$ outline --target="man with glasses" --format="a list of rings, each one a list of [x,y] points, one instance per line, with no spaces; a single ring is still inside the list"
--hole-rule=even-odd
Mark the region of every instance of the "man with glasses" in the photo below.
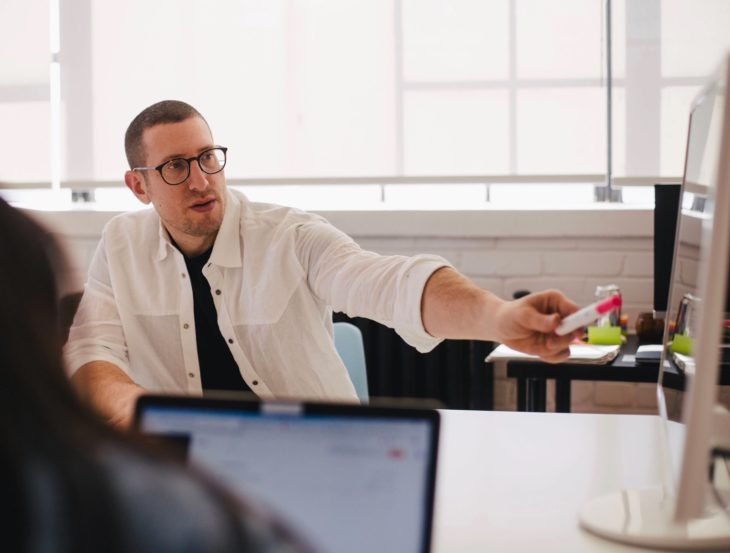
[[[209,390],[250,391],[263,398],[357,401],[357,395],[332,341],[332,310],[369,318],[394,328],[407,342],[421,351],[429,351],[445,338],[494,340],[557,362],[565,358],[572,335],[560,337],[553,333],[561,318],[577,308],[559,292],[548,291],[508,303],[474,285],[438,256],[381,256],[364,250],[320,217],[287,207],[249,202],[241,192],[226,189],[224,173],[228,150],[214,141],[206,120],[190,105],[177,101],[163,101],[146,108],[132,121],[125,135],[125,149],[130,168],[124,182],[140,201],[155,208],[114,217],[104,229],[66,347],[67,364],[77,390],[114,424],[125,425],[130,419],[136,399],[145,390],[199,394]]]

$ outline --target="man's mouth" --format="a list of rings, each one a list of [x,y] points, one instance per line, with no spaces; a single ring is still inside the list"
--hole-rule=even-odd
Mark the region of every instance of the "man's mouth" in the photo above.
[[[195,211],[200,212],[205,212],[209,211],[215,206],[216,198],[211,197],[209,198],[203,198],[192,203],[190,207]]]

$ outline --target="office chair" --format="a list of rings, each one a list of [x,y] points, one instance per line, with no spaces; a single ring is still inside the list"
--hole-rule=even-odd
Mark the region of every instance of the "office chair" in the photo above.
[[[337,351],[347,369],[356,391],[359,398],[362,403],[367,403],[369,399],[366,364],[365,357],[363,340],[361,332],[355,325],[345,322],[334,323],[334,340]]]

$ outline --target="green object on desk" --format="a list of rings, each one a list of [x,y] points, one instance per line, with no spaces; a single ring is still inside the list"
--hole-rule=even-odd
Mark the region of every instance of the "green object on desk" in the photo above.
[[[677,353],[689,356],[691,356],[693,349],[694,339],[689,336],[685,334],[675,334],[671,344],[670,349],[673,353]]]
[[[620,326],[588,326],[588,343],[598,345],[618,345],[622,344],[622,330]]]

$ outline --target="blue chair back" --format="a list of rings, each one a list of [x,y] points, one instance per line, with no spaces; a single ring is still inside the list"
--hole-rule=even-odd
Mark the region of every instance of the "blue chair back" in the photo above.
[[[367,376],[363,339],[361,332],[355,325],[345,322],[334,323],[334,340],[337,351],[347,369],[358,396],[362,403],[367,403],[369,399]]]

